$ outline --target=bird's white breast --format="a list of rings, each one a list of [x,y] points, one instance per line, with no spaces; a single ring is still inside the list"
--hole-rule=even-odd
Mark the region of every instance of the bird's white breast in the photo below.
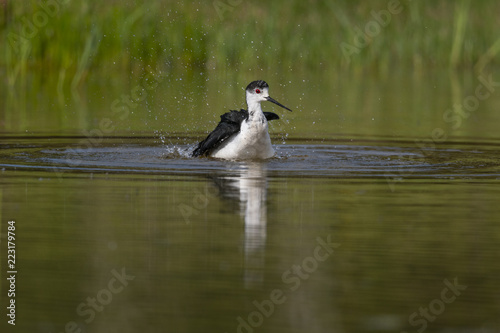
[[[239,132],[230,138],[217,149],[213,152],[211,156],[216,158],[231,159],[266,159],[274,156],[275,152],[272,147],[270,137],[268,131],[268,126],[267,121],[261,111],[261,115],[255,117],[251,117],[247,120],[243,121]]]

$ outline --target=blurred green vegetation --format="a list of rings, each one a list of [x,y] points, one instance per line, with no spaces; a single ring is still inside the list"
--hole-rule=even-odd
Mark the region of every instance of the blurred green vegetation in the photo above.
[[[357,28],[365,30],[367,23],[375,20],[372,13],[387,9],[392,1],[354,1],[350,0],[328,1],[245,1],[229,0],[185,2],[168,0],[150,1],[70,1],[64,0],[22,1],[2,0],[0,4],[0,38],[3,46],[0,55],[0,73],[5,74],[9,84],[24,80],[28,71],[57,76],[75,87],[84,82],[90,70],[104,68],[113,63],[115,72],[129,72],[149,66],[166,70],[236,71],[243,67],[271,67],[282,70],[297,69],[324,71],[328,69],[383,70],[397,65],[419,69],[423,66],[471,67],[477,64],[481,67],[499,61],[495,57],[500,48],[500,21],[496,18],[500,8],[499,1],[487,0],[472,3],[470,0],[400,1],[401,13],[390,15],[390,22],[367,41],[370,46],[362,47],[348,59],[341,48],[342,42],[354,46]]]
[[[284,116],[277,129],[306,137],[320,135],[324,138],[341,133],[425,136],[435,127],[444,127],[442,116],[446,109],[459,102],[477,86],[477,76],[493,74],[494,81],[498,82],[499,22],[500,3],[495,1],[447,0],[426,1],[392,0],[358,1],[259,1],[226,0],[186,2],[168,0],[146,1],[108,1],[30,0],[24,1],[0,0],[0,129],[1,133],[80,133],[96,128],[104,117],[112,119],[116,134],[147,133],[154,131],[204,133],[218,121],[221,112],[230,108],[245,107],[241,89],[252,80],[265,79],[272,85],[272,95],[295,111]],[[468,121],[453,135],[474,135],[497,122],[498,100],[492,98],[481,103],[480,121]],[[287,116],[294,120],[295,128],[287,124]],[[130,95],[142,93],[131,102]],[[156,88],[154,81],[162,79]]]

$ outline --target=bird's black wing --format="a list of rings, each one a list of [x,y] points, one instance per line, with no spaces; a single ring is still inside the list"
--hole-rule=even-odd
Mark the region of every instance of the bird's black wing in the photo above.
[[[221,120],[215,129],[208,135],[206,139],[200,142],[192,154],[193,157],[208,155],[228,138],[240,131],[241,124],[249,115],[247,110],[241,109],[240,111],[232,110],[229,112],[222,115]],[[271,112],[263,112],[268,122],[269,121],[279,119],[278,115]]]
[[[280,119],[278,115],[272,112],[263,112],[267,120],[268,121]]]
[[[230,110],[232,111],[226,113],[221,116],[221,120],[215,129],[208,135],[206,139],[200,142],[195,150],[193,152],[191,156],[196,157],[210,154],[213,150],[220,146],[226,139],[240,131],[241,124],[244,120],[248,118],[248,112],[242,109],[241,111]]]
[[[240,111],[234,110],[229,110],[231,111],[220,116],[221,118],[221,122],[228,122],[240,124],[249,117],[248,111],[243,109],[240,109]]]

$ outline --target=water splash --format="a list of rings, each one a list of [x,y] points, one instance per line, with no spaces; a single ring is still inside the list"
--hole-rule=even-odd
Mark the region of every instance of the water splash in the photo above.
[[[191,153],[194,148],[195,147],[191,145],[186,147],[185,145],[174,145],[172,146],[167,146],[164,150],[160,157],[162,159],[188,159],[192,158]]]

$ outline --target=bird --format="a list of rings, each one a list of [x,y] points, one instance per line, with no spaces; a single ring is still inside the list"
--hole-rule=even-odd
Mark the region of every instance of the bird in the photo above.
[[[277,114],[270,112],[263,112],[261,106],[261,102],[268,101],[273,103],[291,112],[292,110],[275,100],[269,96],[269,86],[264,80],[257,80],[249,83],[245,90],[246,92],[246,101],[248,110],[242,109],[238,110],[232,110],[220,116],[221,120],[214,130],[202,141],[199,143],[192,153],[192,157],[206,156],[221,159],[237,160],[254,159],[267,159],[273,157],[275,152],[272,146],[268,130],[268,121],[279,119]]]

